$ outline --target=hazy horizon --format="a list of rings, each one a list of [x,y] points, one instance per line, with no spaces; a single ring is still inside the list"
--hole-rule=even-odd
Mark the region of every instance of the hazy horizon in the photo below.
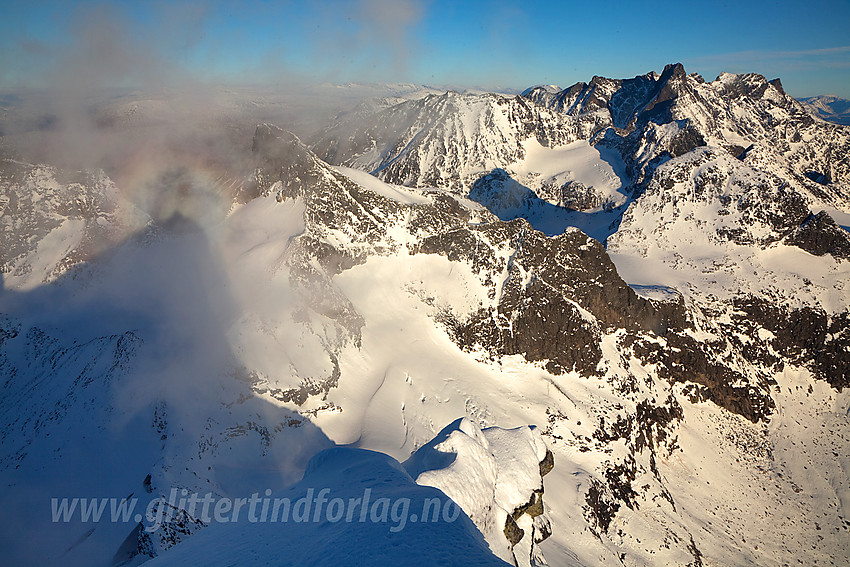
[[[798,98],[830,94],[850,99],[850,47],[845,24],[850,18],[850,4],[834,1],[807,4],[760,1],[743,5],[721,2],[706,8],[675,3],[631,4],[605,8],[575,3],[532,2],[521,5],[507,2],[468,2],[458,6],[439,0],[361,0],[314,5],[298,1],[254,4],[221,1],[136,3],[121,1],[105,3],[52,0],[35,4],[4,2],[0,64],[0,87],[67,90],[70,95],[96,88],[145,89],[208,87],[212,85],[296,85],[330,83],[411,83],[456,89],[519,90],[537,84],[554,84],[564,87],[599,76],[628,78],[663,69],[666,64],[679,62],[711,82],[720,72],[750,72],[781,79],[788,93]]]

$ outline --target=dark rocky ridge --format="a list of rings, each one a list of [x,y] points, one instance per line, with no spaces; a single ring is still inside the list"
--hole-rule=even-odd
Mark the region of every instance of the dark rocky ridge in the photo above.
[[[531,228],[525,220],[517,220],[462,228],[425,238],[416,252],[442,254],[453,260],[468,260],[476,270],[487,274],[492,297],[500,296],[495,312],[484,309],[467,321],[451,321],[450,328],[455,340],[464,347],[482,346],[495,354],[522,354],[530,361],[548,361],[548,368],[558,373],[574,369],[585,374],[594,374],[601,357],[599,338],[602,330],[622,327],[634,331],[644,330],[663,335],[673,328],[681,328],[687,319],[682,303],[656,303],[638,296],[618,276],[611,261],[600,244],[579,231],[571,231],[554,238],[548,238]],[[499,258],[498,250],[512,250],[505,266]],[[498,281],[495,276],[506,270],[505,281]]]
[[[850,235],[835,223],[835,222],[826,212],[822,211],[816,214],[811,214],[796,228],[791,231],[785,238],[785,243],[796,246],[814,255],[821,256],[829,254],[836,258],[845,260],[850,259]]]
[[[777,305],[758,297],[743,297],[735,300],[734,305],[738,313],[734,320],[735,327],[753,336],[757,335],[759,325],[774,335],[768,342],[772,348],[793,363],[807,367],[820,379],[827,381],[831,386],[839,390],[850,386],[850,313],[846,312],[830,315],[816,307],[793,309]],[[761,354],[762,359],[770,355]]]
[[[420,253],[439,253],[452,260],[466,260],[489,279],[485,280],[499,300],[495,309],[482,309],[467,320],[457,320],[449,314],[443,319],[455,341],[464,348],[482,347],[493,355],[522,354],[527,360],[545,362],[548,370],[557,373],[574,370],[588,376],[598,374],[602,355],[600,344],[602,334],[620,328],[628,330],[626,346],[631,345],[632,352],[645,363],[656,364],[661,377],[671,382],[695,382],[702,385],[702,397],[754,422],[768,418],[774,406],[767,381],[753,384],[723,361],[726,344],[712,345],[698,342],[686,332],[690,325],[684,303],[651,301],[639,296],[618,276],[612,262],[599,243],[576,230],[551,239],[533,230],[523,219],[462,228],[424,239],[416,251]],[[666,338],[666,347],[638,338],[645,334]],[[498,260],[500,250],[510,252],[510,259],[505,265]],[[504,272],[504,281],[493,276]]]

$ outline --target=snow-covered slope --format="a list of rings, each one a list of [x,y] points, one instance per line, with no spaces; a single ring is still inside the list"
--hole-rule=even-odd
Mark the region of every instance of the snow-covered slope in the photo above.
[[[850,241],[846,232],[825,225],[818,230],[818,237],[795,238],[810,215],[809,203],[804,200],[805,190],[776,175],[734,158],[724,151],[712,148],[699,148],[660,166],[641,197],[632,203],[622,219],[618,232],[608,239],[608,249],[626,280],[637,284],[672,286],[692,296],[728,299],[741,294],[767,297],[795,307],[818,306],[829,312],[844,311],[850,303],[850,291],[846,288],[850,275]],[[822,249],[814,246],[829,235],[834,239]]]
[[[847,461],[850,321],[846,312],[846,233],[814,204],[841,211],[847,192],[841,147],[847,132],[799,114],[774,85],[755,77],[723,77],[707,86],[674,66],[631,82],[599,81],[578,115],[545,100],[451,93],[389,107],[372,125],[333,149],[350,155],[332,168],[290,133],[267,124],[256,128],[249,178],[205,191],[202,171],[162,180],[161,207],[146,207],[103,175],[90,173],[76,190],[55,170],[26,165],[2,185],[10,213],[1,218],[17,251],[4,258],[7,274],[0,299],[0,358],[5,394],[0,402],[3,560],[9,564],[117,564],[154,558],[163,564],[414,562],[442,558],[451,564],[499,564],[499,558],[522,565],[769,564],[842,561],[848,554],[850,467]],[[292,523],[206,521],[184,502],[161,503],[174,490],[232,500],[257,494],[298,499],[312,486],[359,498],[366,488],[413,503],[440,493],[459,504],[465,515],[450,525],[420,522],[391,532],[392,522],[347,523],[323,521]],[[119,522],[50,521],[50,498],[99,496],[159,503],[167,522],[143,517]],[[51,203],[72,200],[76,193],[97,195],[99,223]],[[63,262],[86,229],[104,245],[76,262]],[[738,156],[724,145],[733,133],[754,146]],[[350,168],[377,159],[380,179]],[[574,227],[582,217],[601,236],[596,241]],[[707,93],[738,101],[720,113]],[[813,167],[836,172],[815,182],[804,174]],[[545,217],[553,220],[548,236],[533,227]],[[720,127],[707,129],[704,107]]]
[[[306,565],[317,566],[359,565],[402,565],[417,564],[459,566],[479,565],[496,567],[509,565],[493,555],[475,525],[440,490],[416,484],[398,462],[384,454],[350,448],[332,448],[317,454],[309,463],[303,479],[285,491],[277,492],[270,497],[294,503],[286,520],[216,524],[146,565],[152,566],[189,565],[224,566]],[[311,497],[314,492],[325,491],[323,505],[313,504],[299,511],[297,502]],[[358,509],[338,509],[336,502],[348,503],[358,500]],[[439,511],[435,514],[421,514],[433,508]],[[379,505],[369,507],[368,500]],[[368,513],[361,516],[363,505]]]

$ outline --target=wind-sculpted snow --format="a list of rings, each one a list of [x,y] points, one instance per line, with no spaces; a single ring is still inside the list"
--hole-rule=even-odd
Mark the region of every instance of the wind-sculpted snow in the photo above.
[[[469,419],[464,418],[456,421],[445,428],[430,442],[415,452],[404,464],[405,469],[415,478],[418,484],[439,488],[461,506],[486,537],[494,553],[516,565],[527,566],[546,563],[538,544],[551,535],[551,525],[544,511],[542,477],[551,470],[552,456],[536,429],[525,427],[509,430],[493,427],[482,430]]]
[[[321,452],[312,459],[302,480],[286,490],[274,493],[273,498],[295,503],[320,492],[329,501],[323,508],[316,501],[299,517],[295,507],[287,521],[248,522],[213,525],[149,564],[153,566],[185,565],[228,566],[303,565],[335,567],[341,565],[389,565],[502,566],[509,565],[492,554],[480,532],[469,518],[440,490],[416,484],[396,460],[383,454],[357,449],[339,447]],[[358,508],[351,510],[343,508],[338,518],[330,503],[335,500]],[[422,516],[422,510],[432,510],[434,501],[439,505],[437,518]],[[361,516],[362,506],[368,511]]]

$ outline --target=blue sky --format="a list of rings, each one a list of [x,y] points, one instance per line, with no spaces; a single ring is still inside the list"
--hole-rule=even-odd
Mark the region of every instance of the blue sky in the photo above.
[[[88,86],[157,86],[188,80],[219,82],[349,81],[412,82],[454,87],[517,88],[543,83],[565,86],[599,75],[618,78],[632,77],[677,61],[711,81],[721,71],[762,73],[769,78],[780,77],[791,95],[837,94],[850,99],[850,1],[766,2],[539,2],[412,0],[371,0],[316,2],[288,1],[92,2],[0,0],[0,86],[42,86],[75,77]]]

